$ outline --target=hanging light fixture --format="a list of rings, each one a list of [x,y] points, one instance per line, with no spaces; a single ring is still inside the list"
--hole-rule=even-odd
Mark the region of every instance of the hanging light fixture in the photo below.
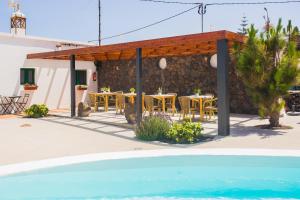
[[[158,66],[159,64],[160,69],[164,70],[165,69],[167,68],[167,62],[166,58],[161,58],[159,61]]]
[[[210,64],[213,68],[217,68],[218,63],[217,62],[217,54],[215,54],[211,56],[210,60]]]

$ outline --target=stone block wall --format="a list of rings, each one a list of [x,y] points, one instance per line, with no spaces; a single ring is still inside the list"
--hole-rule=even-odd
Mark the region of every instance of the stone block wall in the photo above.
[[[214,93],[217,97],[217,69],[211,67],[209,63],[209,57],[201,55],[192,55],[194,56],[167,57],[167,67],[165,70],[161,70],[158,66],[159,58],[143,58],[143,91],[147,94],[153,94],[157,92],[158,88],[163,86],[165,93],[176,93],[180,96],[189,95],[193,94],[193,90],[196,88],[200,88],[203,94],[208,93]],[[98,74],[98,87],[110,87],[113,91],[117,91],[121,90],[125,92],[136,85],[135,70],[136,60],[121,60],[119,61],[110,61],[102,62],[102,66]],[[243,85],[236,75],[234,66],[231,63],[230,72],[230,77],[231,113],[240,113],[255,114],[257,112],[246,93]]]

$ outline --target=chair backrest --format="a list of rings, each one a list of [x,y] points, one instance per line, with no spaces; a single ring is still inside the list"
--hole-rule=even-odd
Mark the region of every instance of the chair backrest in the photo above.
[[[9,103],[8,99],[4,96],[0,96],[0,104],[5,105]]]
[[[146,95],[144,97],[145,102],[145,106],[147,110],[151,109],[150,110],[152,109],[154,105],[153,101],[153,97]]]
[[[3,114],[4,108],[4,103],[2,101],[2,97],[0,94],[0,114]]]
[[[203,106],[204,104],[204,108],[209,106],[210,107],[217,107],[217,98],[211,98],[213,99],[208,99],[204,101]]]
[[[89,95],[90,102],[90,106],[94,106],[95,104],[95,95],[97,94],[93,93],[89,93],[88,95]]]
[[[23,104],[27,104],[30,96],[30,94],[26,94],[28,93],[24,94],[23,99],[22,97],[22,102]]]
[[[4,105],[1,94],[0,96],[0,111],[1,111]]]
[[[119,93],[117,93],[116,96],[116,103],[120,106],[125,105],[125,96],[123,94]]]
[[[181,109],[184,113],[189,113],[190,109],[190,99],[187,97],[183,96],[178,98],[179,100],[180,105]]]
[[[116,94],[123,94],[123,91],[115,91],[117,92],[113,92]]]

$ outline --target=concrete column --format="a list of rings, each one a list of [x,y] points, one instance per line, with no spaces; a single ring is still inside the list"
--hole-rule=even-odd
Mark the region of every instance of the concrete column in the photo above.
[[[142,86],[142,48],[137,48],[136,51],[136,94],[137,92],[136,101],[136,115],[137,125],[139,126],[142,120],[142,95],[143,91]]]
[[[218,57],[217,60],[218,65],[217,68],[217,80],[218,102],[218,135],[222,136],[226,136],[230,135],[230,112],[229,91],[229,59],[228,42],[226,39],[222,39],[217,41],[217,53]]]
[[[100,71],[102,67],[102,62],[100,61],[95,61],[94,63],[96,67],[97,77],[97,91],[100,92],[101,85],[100,82],[101,78],[100,75],[101,77]]]

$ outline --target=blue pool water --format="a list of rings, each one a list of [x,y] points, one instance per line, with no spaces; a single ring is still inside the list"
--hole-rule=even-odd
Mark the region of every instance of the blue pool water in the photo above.
[[[300,157],[266,157],[244,156],[171,156],[169,157],[139,158],[131,159],[111,160],[80,164],[41,170],[8,176],[4,177],[0,177],[0,200],[56,200],[61,199],[73,200],[123,199],[241,199],[300,199]]]

